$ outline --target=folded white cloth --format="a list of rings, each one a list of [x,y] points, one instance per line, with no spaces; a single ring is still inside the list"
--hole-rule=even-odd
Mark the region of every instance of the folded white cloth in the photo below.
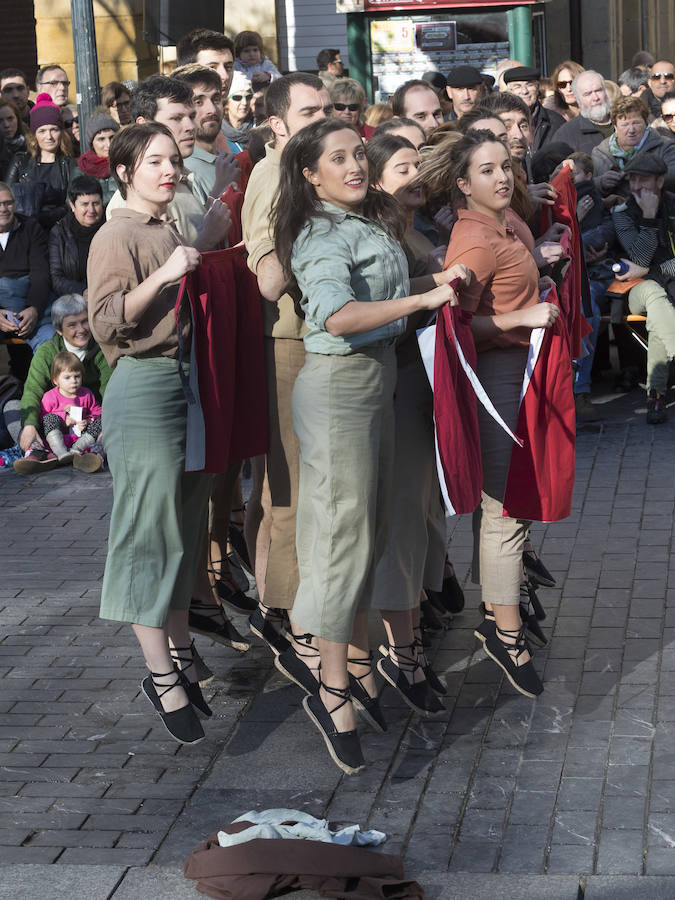
[[[367,846],[376,846],[386,841],[386,834],[375,830],[362,831],[359,825],[347,825],[334,832],[329,829],[327,820],[320,820],[302,811],[291,809],[272,809],[260,811],[250,811],[235,819],[233,824],[237,822],[246,821],[253,823],[251,827],[236,834],[229,834],[222,831],[218,831],[218,842],[221,847],[228,847],[244,843],[254,839],[281,839],[312,840],[344,845]],[[290,822],[295,824],[281,824]]]

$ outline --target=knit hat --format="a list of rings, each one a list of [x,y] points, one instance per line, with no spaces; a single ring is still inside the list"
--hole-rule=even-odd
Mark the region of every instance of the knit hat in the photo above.
[[[37,129],[45,125],[56,125],[63,128],[63,122],[60,109],[53,101],[51,97],[48,93],[44,92],[37,95],[35,104],[30,112],[30,129],[34,135]]]
[[[116,132],[120,129],[120,125],[111,116],[106,113],[95,113],[88,119],[85,131],[86,143],[91,147],[94,138],[100,131],[107,130],[112,130]]]
[[[246,93],[248,92],[252,92],[252,84],[248,77],[242,72],[238,71],[234,71],[231,85],[228,93],[228,97],[233,95]]]

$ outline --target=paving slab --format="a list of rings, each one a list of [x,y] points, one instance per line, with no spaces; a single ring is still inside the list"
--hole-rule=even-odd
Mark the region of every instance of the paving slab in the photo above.
[[[473,637],[481,597],[469,577],[472,537],[469,517],[449,520],[450,555],[466,593],[466,609],[433,638],[430,654],[447,690],[444,713],[432,721],[413,716],[389,687],[381,695],[389,730],[385,735],[361,731],[367,770],[349,779],[329,761],[322,740],[301,711],[301,692],[284,681],[259,643],[242,655],[197,637],[197,646],[217,675],[205,693],[215,712],[199,748],[180,747],[168,739],[138,687],[144,671],[131,628],[97,618],[111,498],[110,475],[59,470],[27,480],[11,472],[0,474],[0,528],[7,539],[0,549],[0,805],[4,814],[0,837],[0,897],[57,897],[180,897],[197,894],[181,874],[184,860],[204,838],[249,809],[297,807],[338,824],[353,822],[387,831],[386,852],[402,854],[407,875],[419,878],[431,900],[459,897],[608,898],[675,897],[675,780],[675,686],[675,553],[672,524],[675,486],[663,477],[663,461],[673,454],[675,421],[654,430],[643,423],[643,395],[635,393],[603,403],[604,424],[578,434],[575,508],[566,523],[532,526],[532,538],[557,578],[556,589],[539,591],[548,616],[542,626],[551,643],[537,652],[535,664],[545,677],[545,692],[536,702],[519,696],[502,679]],[[64,578],[63,559],[70,553],[87,564]],[[374,615],[370,625],[377,646],[382,625]]]
[[[37,865],[7,865],[3,863],[2,849],[0,849],[0,861],[2,865],[0,881],[0,900],[72,900],[79,897],[89,900],[107,900],[112,896],[126,871],[125,867],[106,865],[65,867]]]

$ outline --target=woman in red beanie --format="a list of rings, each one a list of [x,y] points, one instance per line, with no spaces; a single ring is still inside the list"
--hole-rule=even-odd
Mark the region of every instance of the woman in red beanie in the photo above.
[[[60,108],[54,104],[49,94],[40,93],[30,113],[30,133],[27,137],[28,152],[16,154],[6,176],[16,200],[16,211],[37,218],[44,229],[49,229],[66,213],[67,188],[72,176],[77,170],[77,162],[72,156],[72,145],[64,128]]]

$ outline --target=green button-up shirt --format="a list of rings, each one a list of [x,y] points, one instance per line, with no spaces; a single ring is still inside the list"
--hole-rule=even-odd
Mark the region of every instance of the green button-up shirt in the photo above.
[[[374,302],[406,297],[410,294],[407,260],[401,246],[373,221],[329,203],[322,203],[329,218],[315,217],[300,232],[293,248],[291,267],[302,293],[301,305],[308,330],[303,341],[308,352],[332,355],[347,355],[370,347],[392,343],[405,329],[406,319],[402,318],[374,330],[346,336],[334,336],[326,331],[326,320],[351,301]]]

